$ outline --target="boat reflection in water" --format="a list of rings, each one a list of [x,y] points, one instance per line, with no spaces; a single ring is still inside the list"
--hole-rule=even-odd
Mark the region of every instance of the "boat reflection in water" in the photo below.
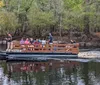
[[[85,62],[77,61],[61,60],[50,60],[46,61],[43,61],[39,62],[33,61],[35,62],[2,62],[1,60],[0,65],[0,85],[100,85],[100,62],[91,62],[93,61]]]
[[[71,76],[71,73],[73,73],[77,74],[77,71],[76,70],[79,65],[79,63],[74,61],[66,61],[60,60],[62,61],[54,60],[47,60],[49,61],[37,62],[8,62],[7,65],[8,71],[9,83],[11,79],[12,80],[18,84],[15,85],[61,85],[62,83],[66,83],[66,84],[70,82],[74,82],[74,83],[76,82],[76,78],[75,75]],[[70,78],[73,77],[73,80]]]

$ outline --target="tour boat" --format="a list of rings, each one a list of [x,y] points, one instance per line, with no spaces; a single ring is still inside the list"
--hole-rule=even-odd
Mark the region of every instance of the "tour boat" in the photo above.
[[[11,52],[5,51],[6,52],[1,52],[0,55],[5,56],[6,56],[7,59],[11,59],[22,60],[27,60],[38,59],[53,58],[74,58],[72,57],[76,58],[78,57],[79,49],[79,43],[67,44],[62,44],[56,43],[41,45],[43,44],[20,44],[18,40],[17,42],[13,42],[12,50],[9,51]]]

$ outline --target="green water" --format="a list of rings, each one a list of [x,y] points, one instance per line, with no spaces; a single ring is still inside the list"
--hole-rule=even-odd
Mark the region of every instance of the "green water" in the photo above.
[[[84,62],[79,60],[75,61],[63,60],[47,60],[49,61],[45,61],[37,62],[39,61],[27,62],[10,62],[0,61],[0,85],[100,85],[100,63],[98,62],[94,62],[88,61],[90,62]]]

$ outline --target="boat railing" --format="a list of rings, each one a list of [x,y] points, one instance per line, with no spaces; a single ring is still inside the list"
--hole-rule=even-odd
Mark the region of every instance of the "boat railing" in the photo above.
[[[25,44],[13,43],[13,49],[12,50],[18,49],[16,50],[21,50],[21,52],[58,52],[67,53],[65,52],[70,53],[76,53],[76,54],[80,51],[78,50],[79,48],[79,44],[78,43],[70,44],[57,44],[59,43],[53,44],[44,44],[46,45],[38,44]]]

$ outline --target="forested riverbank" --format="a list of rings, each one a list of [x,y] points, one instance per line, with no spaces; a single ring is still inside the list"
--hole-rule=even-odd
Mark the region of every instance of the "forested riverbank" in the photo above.
[[[90,42],[94,45],[94,43],[95,43],[99,44],[96,46],[99,46],[100,36],[99,37],[100,25],[100,0],[1,0],[0,3],[0,38],[2,39],[6,36],[6,32],[10,32],[13,36],[14,39],[18,39],[22,37],[33,37],[34,39],[39,38],[43,39],[43,38],[47,39],[48,33],[51,32],[54,37],[54,40],[68,42],[72,39],[76,41],[77,42],[87,42],[91,43]]]

